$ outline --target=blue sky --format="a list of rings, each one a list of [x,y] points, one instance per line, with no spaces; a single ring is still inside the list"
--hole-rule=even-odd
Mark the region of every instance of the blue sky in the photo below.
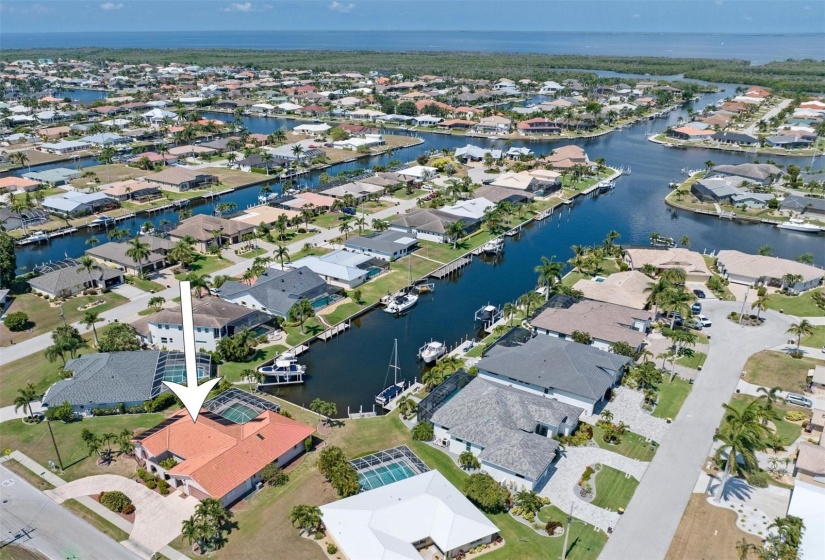
[[[0,0],[0,33],[27,32],[49,32],[225,30],[493,30],[683,33],[825,33],[825,0],[448,0],[104,0]]]

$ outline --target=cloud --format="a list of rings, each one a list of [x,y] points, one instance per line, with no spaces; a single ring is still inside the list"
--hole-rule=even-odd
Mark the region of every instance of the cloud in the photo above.
[[[221,10],[225,12],[239,12],[243,13],[260,12],[269,10],[273,7],[268,4],[264,4],[257,6],[250,2],[233,2]]]
[[[125,6],[121,3],[107,2],[100,4],[100,8],[105,11],[118,10],[124,7]]]
[[[329,7],[330,10],[342,13],[350,13],[357,6],[353,3],[341,3],[336,0],[333,0]]]

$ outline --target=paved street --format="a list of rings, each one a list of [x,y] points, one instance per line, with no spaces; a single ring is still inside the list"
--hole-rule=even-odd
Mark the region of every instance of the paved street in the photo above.
[[[627,510],[620,520],[601,555],[601,560],[660,559],[665,557],[688,502],[699,472],[710,451],[713,435],[721,420],[723,412],[721,405],[727,402],[734,391],[747,358],[754,353],[776,345],[787,339],[786,330],[795,318],[770,311],[763,314],[767,319],[763,326],[756,328],[736,325],[726,319],[726,314],[742,309],[737,302],[707,301],[702,309],[715,325],[708,331],[712,336],[709,357],[678,417],[671,426],[654,459],[650,464]]]
[[[137,556],[87,523],[60,506],[19,477],[4,467],[0,466],[2,509],[0,516],[0,529],[5,540],[13,537],[18,534],[22,536],[15,542],[20,546],[36,550],[52,559],[115,560],[138,560]],[[20,533],[25,528],[27,536]]]

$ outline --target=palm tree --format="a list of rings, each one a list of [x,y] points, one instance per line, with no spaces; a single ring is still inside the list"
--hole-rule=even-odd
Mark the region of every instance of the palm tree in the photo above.
[[[128,243],[129,247],[124,254],[134,260],[136,264],[136,269],[140,272],[142,272],[141,262],[145,259],[147,259],[151,253],[149,248],[149,244],[141,241],[139,236],[137,236]]]
[[[300,165],[301,161],[302,155],[304,153],[304,149],[300,144],[296,144],[292,147],[291,151],[292,153],[296,158],[297,161]]]
[[[804,336],[812,336],[814,333],[814,329],[811,323],[807,319],[803,319],[798,323],[794,323],[786,332],[791,334],[797,337],[797,345],[796,349],[799,350],[801,343],[801,338]]]
[[[718,430],[714,440],[722,443],[715,455],[716,460],[720,460],[727,454],[722,480],[715,501],[720,502],[723,496],[727,482],[734,471],[741,473],[750,472],[758,468],[758,462],[755,453],[765,448],[765,441],[771,432],[761,422],[763,410],[759,399],[753,401],[743,409],[738,409],[728,404],[722,404],[726,412],[722,427]]]
[[[678,267],[668,268],[664,269],[659,277],[665,280],[674,285],[680,286],[684,284],[687,278],[687,274],[684,268]]]
[[[692,294],[688,294],[680,289],[670,289],[662,295],[661,307],[668,311],[673,312],[670,328],[673,329],[676,318],[676,312],[680,313],[683,317],[687,317],[690,312],[691,303],[696,298]]]
[[[655,282],[650,282],[644,291],[649,293],[647,300],[648,307],[652,305],[654,306],[654,319],[658,314],[659,303],[664,299],[664,294],[673,288],[667,280],[661,278]]]
[[[189,282],[192,290],[195,290],[195,294],[198,299],[202,299],[202,290],[209,290],[211,283],[206,275],[201,275],[194,272],[191,272],[185,276],[185,280]]]
[[[18,396],[13,400],[15,414],[21,407],[24,411],[28,410],[28,418],[32,418],[33,414],[30,403],[35,400],[37,400],[38,394],[36,386],[32,383],[27,383],[25,387],[18,389]]]
[[[169,250],[168,255],[172,261],[180,263],[184,268],[188,268],[189,264],[194,260],[194,252],[191,244],[187,240],[183,239],[179,241]]]
[[[453,245],[453,249],[456,249],[459,242],[465,231],[465,224],[460,220],[456,220],[448,225],[445,232],[448,238],[452,240]]]
[[[690,248],[691,242],[690,236],[684,235],[680,238],[680,245],[681,245],[687,248]]]
[[[107,176],[107,181],[110,181],[109,165],[112,161],[115,155],[116,155],[116,151],[111,146],[107,146],[102,149],[98,157],[99,161],[100,161],[106,164]]]
[[[282,245],[277,245],[275,249],[273,250],[273,254],[275,258],[280,259],[282,270],[284,266],[284,260],[289,258],[289,253],[286,247]]]
[[[102,322],[103,320],[100,316],[100,312],[92,310],[86,310],[83,319],[79,322],[88,328],[90,327],[93,331],[94,341],[95,348],[98,346],[98,338],[95,325],[98,322]]]
[[[757,321],[760,317],[761,311],[768,309],[768,304],[769,298],[766,294],[765,296],[761,296],[751,305],[751,309],[757,308]]]
[[[518,306],[512,302],[508,302],[503,305],[502,310],[503,315],[509,318],[509,323],[512,327],[512,322],[516,313],[518,312]]]
[[[792,291],[794,287],[801,282],[802,282],[803,278],[800,274],[786,274],[781,278],[784,288],[788,291]]]
[[[92,236],[87,239],[85,243],[93,248],[100,243],[100,241],[96,236]]]
[[[442,368],[432,367],[422,375],[422,381],[426,390],[430,391],[440,384],[444,381],[444,372]]]
[[[364,227],[368,226],[367,225],[366,219],[362,216],[360,216],[353,221],[354,225],[358,227],[359,235],[361,235]]]
[[[289,515],[289,518],[294,527],[298,527],[302,533],[312,534],[316,532],[321,523],[321,514],[320,509],[316,506],[300,504],[293,507]]]
[[[606,236],[604,242],[604,246],[608,254],[613,255],[616,247],[614,241],[622,236],[615,230],[610,230]],[[603,158],[598,158],[602,159],[603,162]]]
[[[97,264],[91,257],[85,255],[78,260],[80,266],[76,269],[79,271],[85,270],[89,278],[89,288],[94,287],[94,280],[91,273],[92,270],[101,268]]]
[[[249,384],[250,391],[252,391],[252,382],[259,384],[265,380],[265,375],[261,372],[255,369],[249,368],[242,370],[241,376],[247,380]]]
[[[345,235],[345,240],[348,239],[348,233],[352,231],[353,229],[352,225],[351,225],[349,220],[347,220],[342,223],[339,227],[340,234],[341,233]]]
[[[531,291],[524,294],[518,298],[517,303],[519,306],[525,309],[525,317],[529,317],[531,308],[537,307],[542,304],[543,299],[540,294],[534,291]]]
[[[534,272],[538,274],[538,285],[546,288],[545,297],[545,301],[549,300],[550,293],[555,286],[560,280],[563,270],[563,264],[555,260],[555,255],[549,259],[542,255],[540,264],[534,268]]]
[[[30,160],[28,156],[25,152],[19,151],[13,153],[9,155],[9,159],[22,167]]]

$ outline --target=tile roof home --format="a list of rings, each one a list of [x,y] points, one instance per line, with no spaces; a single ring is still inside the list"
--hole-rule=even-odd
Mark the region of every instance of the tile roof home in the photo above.
[[[799,451],[796,464],[796,469],[809,476],[825,476],[825,447],[804,441],[799,443]]]
[[[439,242],[446,242],[447,238],[446,234],[450,223],[461,221],[468,227],[476,225],[479,221],[466,218],[461,218],[435,209],[413,208],[405,214],[401,215],[390,223],[391,229],[408,233],[422,239],[427,239]]]
[[[169,167],[159,172],[149,175],[144,178],[145,180],[182,190],[188,190],[204,183],[209,183],[215,180],[214,176],[209,174],[196,171],[181,167]]]
[[[645,309],[648,295],[645,291],[651,281],[649,277],[639,271],[628,271],[612,274],[599,281],[585,278],[578,281],[573,287],[583,293],[585,298],[631,307],[637,309]]]
[[[665,135],[682,140],[699,140],[711,137],[715,134],[715,131],[711,129],[700,129],[689,126],[681,126],[683,127],[672,128],[667,131]]]
[[[418,549],[425,543],[433,543],[440,553],[448,558],[482,544],[493,542],[499,529],[438,471],[434,470],[321,506],[323,523],[329,534],[348,559],[420,560],[422,556]]]
[[[794,486],[791,495],[791,500],[787,511],[787,515],[801,518],[806,529],[803,533],[799,547],[799,557],[806,559],[822,558],[825,554],[825,533],[822,529],[825,524],[825,487],[821,483],[804,481],[797,478],[794,482]],[[807,528],[817,528],[814,530],[807,530]]]
[[[21,177],[2,177],[0,180],[0,192],[7,191],[28,191],[35,190],[40,184],[39,182]]]
[[[184,492],[201,499],[211,497],[222,501],[226,507],[254,488],[254,483],[260,480],[259,474],[268,464],[275,463],[282,467],[304,451],[304,441],[314,433],[314,429],[270,410],[265,410],[247,423],[236,424],[220,416],[202,410],[196,423],[192,422],[187,412],[181,410],[165,422],[137,437],[135,441],[137,456],[156,472],[165,472],[174,486],[183,488]],[[167,456],[173,456],[181,462],[166,471],[157,464]]]
[[[697,252],[681,247],[668,248],[662,247],[629,247],[624,250],[625,259],[633,269],[640,269],[649,264],[660,270],[680,268],[686,271],[689,280],[707,280],[711,275],[703,255]]]
[[[175,241],[190,237],[196,240],[196,248],[201,251],[205,251],[208,245],[215,242],[215,232],[220,230],[222,238],[230,243],[240,242],[243,235],[253,232],[257,224],[251,224],[240,221],[222,218],[205,214],[198,214],[185,219],[174,229],[169,232],[169,237]]]
[[[570,301],[561,306],[552,306],[545,309],[536,317],[530,321],[532,327],[542,333],[571,337],[576,331],[589,333],[594,340],[592,345],[603,350],[608,350],[611,342],[625,342],[635,349],[640,348],[646,337],[646,332],[653,317],[651,312],[609,303],[590,300],[576,300],[568,297]]]
[[[796,291],[803,291],[821,284],[824,273],[822,269],[792,260],[769,256],[754,255],[734,250],[720,250],[717,254],[717,266],[720,272],[732,282],[750,285],[755,285],[775,283],[784,285],[783,277],[788,274],[801,276],[801,281],[790,288]]]

